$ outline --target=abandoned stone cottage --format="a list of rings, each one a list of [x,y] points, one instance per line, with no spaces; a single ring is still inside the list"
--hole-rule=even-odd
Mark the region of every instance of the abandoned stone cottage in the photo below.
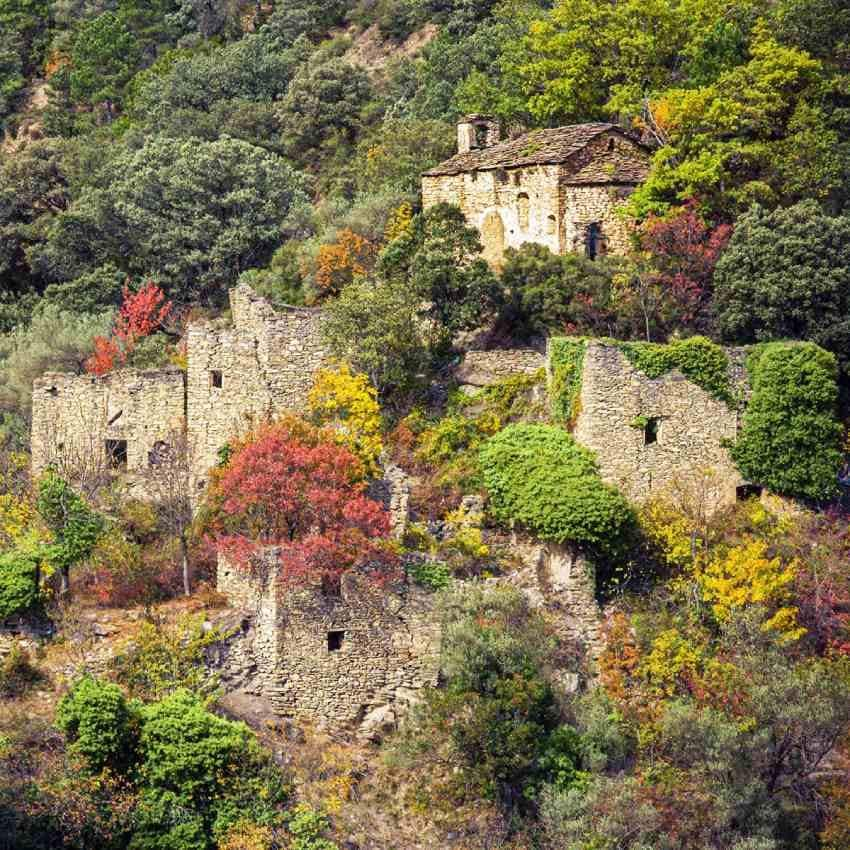
[[[617,211],[648,173],[650,150],[637,139],[615,124],[593,123],[533,131],[513,139],[501,141],[499,123],[485,116],[471,115],[458,123],[458,154],[422,174],[422,200],[424,209],[442,202],[459,205],[469,223],[480,231],[486,260],[498,269],[506,248],[517,248],[527,242],[545,245],[554,253],[579,252],[593,259],[605,253],[624,253],[628,246],[629,230]]]

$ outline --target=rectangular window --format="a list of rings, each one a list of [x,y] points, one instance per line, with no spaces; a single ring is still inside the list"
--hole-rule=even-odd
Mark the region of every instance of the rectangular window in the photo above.
[[[108,463],[112,469],[126,469],[128,460],[127,447],[127,440],[105,440],[105,446]]]
[[[660,426],[660,418],[652,417],[647,420],[644,429],[644,441],[645,445],[653,444],[658,442]]]
[[[222,388],[223,384],[223,374],[221,370],[212,370],[210,373],[210,383],[211,387],[216,388]]]
[[[327,641],[328,651],[332,652],[341,650],[344,636],[344,631],[329,631],[327,634]]]

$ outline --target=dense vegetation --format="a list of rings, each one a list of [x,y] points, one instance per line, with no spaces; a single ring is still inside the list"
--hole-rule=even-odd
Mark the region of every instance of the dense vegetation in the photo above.
[[[846,423],[850,362],[850,13],[844,0],[152,0],[0,0],[0,621],[29,623],[39,636],[0,655],[0,850],[323,850],[430,846],[561,850],[842,850],[850,845],[850,556]],[[223,600],[211,589],[217,553],[250,570],[265,545],[277,546],[286,586],[314,582],[335,593],[346,572],[431,594],[444,626],[439,680],[385,741],[342,745],[275,721],[238,722],[206,660],[226,634],[206,620]],[[30,481],[27,455],[33,379],[50,370],[103,375],[118,367],[186,366],[185,329],[194,319],[228,320],[227,290],[244,281],[275,305],[324,306],[322,334],[334,360],[317,375],[304,413],[254,425],[222,446],[199,512],[189,488],[190,447],[180,435],[142,482],[155,501],[143,501],[93,453]],[[470,111],[496,115],[505,134],[584,121],[617,121],[652,148],[650,175],[625,206],[634,239],[625,256],[556,256],[538,244],[509,250],[499,272],[484,263],[479,235],[450,204],[421,209],[419,173],[455,152],[454,120]],[[742,416],[729,450],[744,478],[789,501],[748,500],[717,511],[711,470],[697,470],[697,487],[635,506],[600,477],[595,458],[568,433],[580,413],[581,365],[589,339],[599,337],[650,378],[676,370]],[[563,612],[523,594],[522,546],[533,540],[564,547],[593,565],[603,606],[599,655],[565,636]],[[451,368],[470,338],[480,347],[549,346],[551,372],[517,376],[471,393],[455,386]],[[391,462],[412,475],[411,521],[398,539],[369,486]],[[750,384],[747,398],[734,372],[740,364]]]

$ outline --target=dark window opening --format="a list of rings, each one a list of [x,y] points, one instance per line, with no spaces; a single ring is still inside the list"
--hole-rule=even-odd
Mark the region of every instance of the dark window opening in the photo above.
[[[107,457],[109,464],[112,469],[126,469],[128,460],[127,447],[127,440],[106,440],[105,445]]]
[[[168,460],[171,452],[171,448],[170,445],[163,441],[156,441],[149,452],[148,455],[149,466],[157,466]]]
[[[613,151],[615,147],[615,141],[612,137],[608,142],[608,146],[607,147],[608,151]]]
[[[746,484],[736,487],[736,501],[743,501],[752,498],[757,498],[761,496],[763,489],[761,486],[753,484]]]
[[[654,417],[648,419],[644,427],[644,441],[645,445],[653,444],[658,442],[660,423],[660,419]]]
[[[482,124],[476,124],[474,129],[475,143],[475,148],[486,148],[488,140],[488,128],[486,124],[480,123]]]
[[[499,183],[503,184],[508,182],[508,175],[506,170],[502,168],[496,170],[495,174],[496,178]]]
[[[48,388],[47,393],[51,396],[55,397],[59,395],[58,389],[56,386],[52,386]]]
[[[604,237],[602,233],[602,229],[598,221],[588,225],[585,236],[585,251],[586,255],[590,260],[594,260],[604,253]]]
[[[513,182],[515,186],[519,186],[521,183],[521,172],[517,171],[513,173]]]
[[[223,374],[221,370],[212,370],[210,373],[210,383],[211,387],[216,388],[222,388],[223,384]]]
[[[337,651],[341,650],[344,636],[344,631],[329,631],[327,634],[327,646],[329,652]]]
[[[112,416],[108,421],[107,425],[110,426],[114,425],[120,419],[123,414],[123,410],[120,410]]]

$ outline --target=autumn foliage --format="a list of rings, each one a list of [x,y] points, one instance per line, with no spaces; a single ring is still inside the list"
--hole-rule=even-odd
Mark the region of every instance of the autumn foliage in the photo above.
[[[280,546],[283,580],[307,583],[337,581],[342,573],[357,569],[380,581],[392,575],[397,559],[385,544],[389,529],[389,515],[381,503],[366,497],[363,463],[346,447],[323,440],[319,431],[297,420],[289,419],[264,426],[232,449],[228,462],[217,473],[211,485],[212,535],[217,547],[243,565],[250,565],[252,555],[263,546]]]
[[[99,336],[94,339],[95,352],[85,363],[87,372],[97,375],[106,374],[117,366],[123,365],[135,347],[138,341],[160,329],[173,311],[173,303],[166,300],[162,289],[153,282],[148,282],[139,291],[134,293],[125,285],[123,291],[123,302],[113,328],[111,338]]]
[[[321,247],[317,253],[315,281],[322,296],[336,295],[355,278],[367,274],[372,268],[377,258],[378,250],[376,245],[364,237],[346,228],[341,231],[336,241]]]

